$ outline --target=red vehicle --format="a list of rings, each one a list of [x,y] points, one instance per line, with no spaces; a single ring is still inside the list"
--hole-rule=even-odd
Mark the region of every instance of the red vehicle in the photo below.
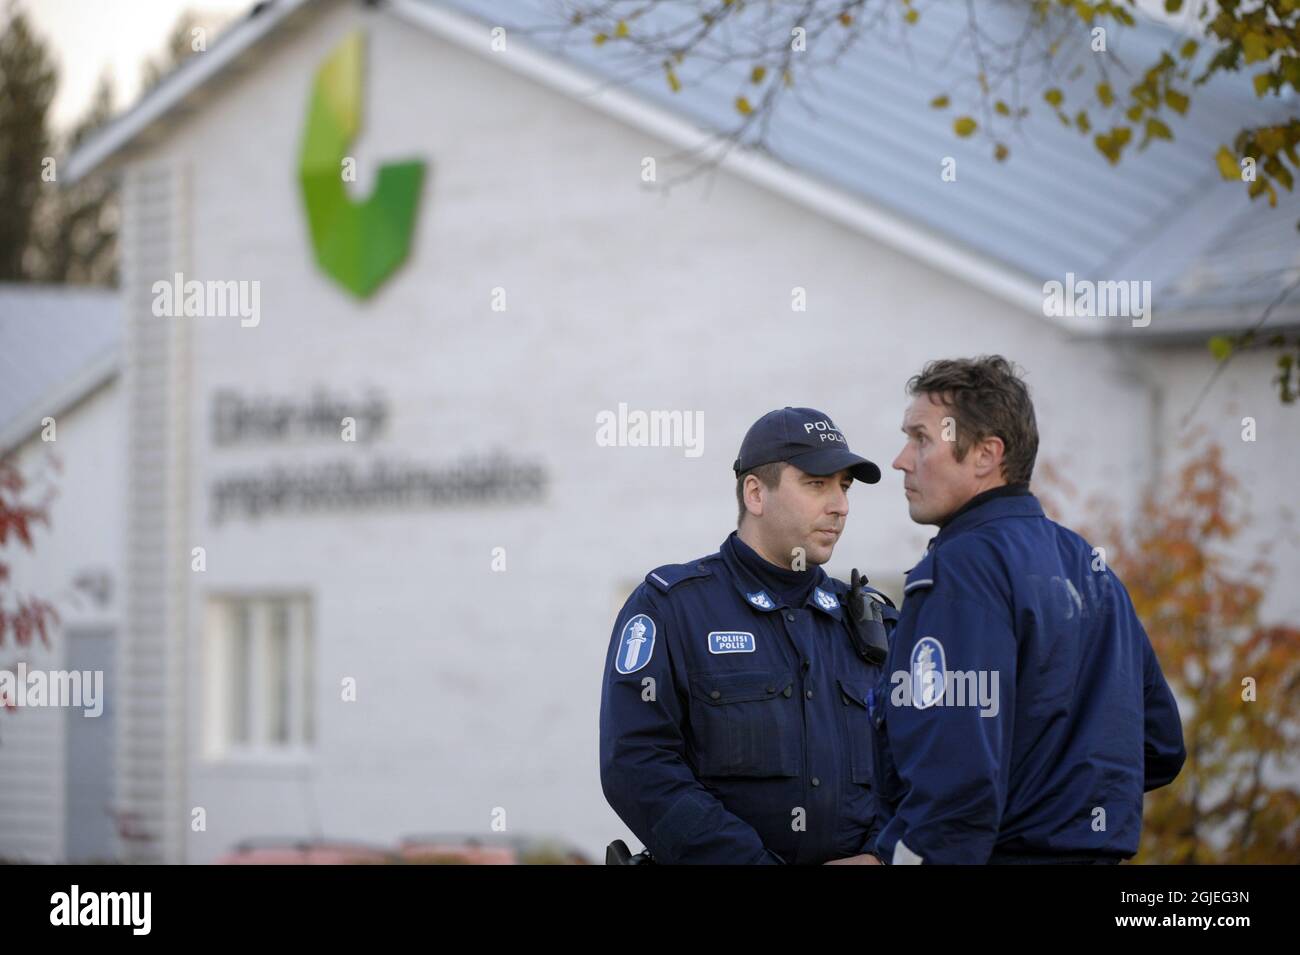
[[[405,862],[416,864],[522,865],[573,864],[583,865],[591,862],[581,852],[556,840],[506,836],[470,837],[443,834],[409,836],[402,839],[398,851]]]
[[[472,837],[444,834],[410,836],[402,839],[397,849],[344,840],[320,839],[258,838],[243,840],[213,864],[298,865],[419,864],[486,865],[545,864],[591,864],[580,851],[556,841],[518,837]]]
[[[396,854],[387,848],[342,840],[261,838],[241,841],[231,850],[216,860],[214,864],[298,865],[389,864],[400,861]]]

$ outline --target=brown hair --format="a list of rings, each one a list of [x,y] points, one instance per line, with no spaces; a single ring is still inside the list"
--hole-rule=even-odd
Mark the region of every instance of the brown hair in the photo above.
[[[950,359],[931,361],[907,382],[907,393],[913,396],[924,393],[940,400],[953,411],[957,429],[954,457],[960,463],[973,444],[991,436],[999,437],[1004,444],[1003,475],[1007,483],[1028,483],[1031,479],[1039,442],[1034,410],[1028,389],[1012,364],[999,354],[971,359]]]
[[[782,473],[787,466],[787,462],[779,461],[757,466],[737,476],[736,491],[736,497],[739,510],[737,522],[738,527],[747,513],[747,509],[744,502],[744,490],[745,478],[751,474],[757,477],[767,488],[772,489],[779,486]]]

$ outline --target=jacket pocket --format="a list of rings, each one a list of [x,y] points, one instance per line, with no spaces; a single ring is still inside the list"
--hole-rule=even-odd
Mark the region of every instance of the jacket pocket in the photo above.
[[[842,707],[849,744],[852,782],[865,785],[874,785],[873,737],[875,729],[868,701],[869,683],[840,678],[837,682],[840,690]]]
[[[801,738],[799,701],[793,698],[793,680],[790,671],[746,671],[735,673],[700,675],[690,679],[692,738],[697,772],[700,777],[790,777],[800,773]]]

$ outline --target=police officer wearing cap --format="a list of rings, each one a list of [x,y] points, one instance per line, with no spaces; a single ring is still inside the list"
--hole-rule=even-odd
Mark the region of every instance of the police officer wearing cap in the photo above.
[[[887,816],[877,845],[882,860],[897,863],[1114,863],[1137,852],[1145,792],[1173,781],[1186,755],[1177,705],[1123,584],[1087,540],[1047,518],[1028,486],[1038,446],[1037,424],[1028,389],[1004,357],[934,361],[908,383],[912,401],[902,424],[908,440],[892,466],[901,471],[911,518],[941,528],[906,579],[901,617],[893,634],[885,681],[871,692],[881,804]]]
[[[878,831],[867,696],[882,671],[852,624],[847,586],[823,573],[848,516],[847,492],[852,481],[879,482],[879,467],[854,453],[828,416],[810,408],[786,408],[766,414],[749,429],[735,464],[740,524],[713,555],[653,569],[630,596],[615,622],[605,664],[600,720],[600,772],[606,800],[659,863],[751,864],[869,862]],[[864,587],[877,619],[896,616],[882,594]]]

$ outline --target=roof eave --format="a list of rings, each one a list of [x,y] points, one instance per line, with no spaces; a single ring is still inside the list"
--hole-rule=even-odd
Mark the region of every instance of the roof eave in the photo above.
[[[61,382],[0,428],[0,459],[15,451],[41,430],[44,417],[59,418],[115,379],[121,370],[121,348],[117,347],[103,352],[68,379]]]

